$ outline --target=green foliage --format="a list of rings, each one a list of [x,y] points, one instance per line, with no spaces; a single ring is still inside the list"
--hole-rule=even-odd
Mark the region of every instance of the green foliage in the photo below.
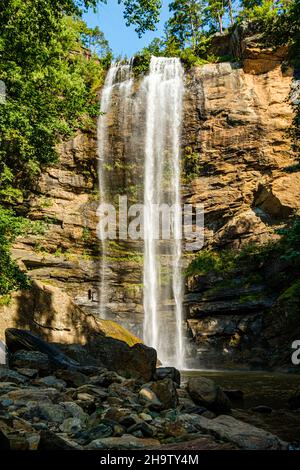
[[[28,278],[20,270],[17,265],[12,259],[10,253],[10,247],[16,236],[28,232],[32,229],[34,230],[33,225],[28,220],[15,216],[11,210],[4,209],[0,207],[0,296],[4,296],[13,290],[21,288],[28,288],[30,284]]]
[[[159,20],[160,14],[161,4],[162,6],[161,0],[118,0],[119,2],[124,4],[124,17],[126,21],[127,26],[135,25],[135,30],[140,37],[148,30],[154,31],[156,29],[156,25]]]
[[[200,157],[199,153],[194,152],[192,148],[188,147],[185,148],[185,153],[183,158],[184,166],[184,174],[186,179],[191,180],[192,180],[200,176],[202,168],[202,166],[200,162]]]
[[[252,0],[248,1],[243,1],[244,8],[240,14],[240,18],[261,21],[265,24],[267,22],[271,22],[277,17],[279,8],[279,3],[278,5],[272,0],[261,0],[255,1]]]
[[[287,261],[295,265],[300,267],[300,217],[296,217],[292,224],[288,227],[280,230],[279,233],[283,236],[281,244],[283,248],[282,258]]]
[[[205,1],[203,0],[198,1],[192,0],[173,0],[169,5],[169,9],[172,15],[166,25],[166,28],[168,35],[177,39],[181,48],[190,47],[195,51],[201,39],[203,28],[206,22],[206,18]]]
[[[207,249],[201,251],[197,257],[191,262],[186,271],[187,276],[198,274],[206,274],[211,271],[223,273],[229,273],[251,265],[258,268],[270,259],[271,255],[279,258],[295,268],[300,269],[300,217],[297,216],[290,225],[278,231],[282,238],[278,241],[266,243],[262,245],[254,244],[245,245],[240,251],[234,250],[227,250],[215,251]],[[251,282],[255,281],[251,274]],[[256,271],[255,276],[260,274]]]
[[[1,200],[8,203],[19,203],[22,199],[21,191],[35,179],[43,166],[55,161],[56,155],[55,147],[59,140],[69,137],[75,129],[91,125],[92,120],[98,113],[97,92],[104,75],[104,69],[99,58],[87,55],[84,45],[88,38],[95,44],[102,43],[103,53],[107,55],[110,51],[99,39],[99,30],[88,30],[82,21],[53,10],[53,4],[45,1],[45,6],[42,10],[35,0],[26,1],[10,0],[0,11],[0,78],[6,85],[6,102],[0,106],[0,148]]]
[[[243,247],[240,251],[234,250],[229,250],[215,251],[207,249],[201,251],[197,257],[191,262],[186,271],[187,276],[198,274],[205,274],[211,271],[223,273],[229,273],[241,268],[241,266],[247,266],[250,257],[254,259],[257,265],[266,260],[274,248],[272,244],[258,245],[250,244]]]
[[[300,279],[299,279],[294,283],[287,289],[281,295],[279,299],[283,301],[291,302],[299,304],[300,296]]]

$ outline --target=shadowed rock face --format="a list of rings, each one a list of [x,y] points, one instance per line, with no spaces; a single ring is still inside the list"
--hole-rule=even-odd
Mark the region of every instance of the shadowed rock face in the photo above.
[[[15,352],[21,349],[37,351],[47,355],[53,363],[57,363],[63,368],[76,369],[79,363],[86,365],[99,365],[121,373],[126,377],[144,378],[146,380],[151,380],[156,369],[157,357],[156,351],[142,344],[140,340],[124,328],[114,322],[102,320],[90,314],[86,314],[81,308],[77,306],[67,294],[54,286],[44,285],[36,280],[31,290],[14,294],[10,305],[6,307],[1,307],[0,338],[5,339],[9,351]],[[44,340],[64,344],[64,351],[72,356],[75,361],[73,364],[57,347],[47,345]]]

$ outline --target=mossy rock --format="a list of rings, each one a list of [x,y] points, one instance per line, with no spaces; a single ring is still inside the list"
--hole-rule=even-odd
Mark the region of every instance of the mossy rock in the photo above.
[[[281,302],[285,302],[298,303],[300,299],[300,279],[299,279],[295,282],[280,295],[279,300]]]
[[[132,347],[136,344],[140,344],[143,342],[139,338],[120,325],[113,321],[107,320],[98,320],[101,330],[105,336],[125,342],[128,346]]]

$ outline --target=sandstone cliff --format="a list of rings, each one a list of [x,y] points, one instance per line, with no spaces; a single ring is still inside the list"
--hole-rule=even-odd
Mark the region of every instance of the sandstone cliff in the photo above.
[[[182,150],[183,160],[182,188],[185,202],[203,203],[205,207],[205,245],[217,247],[239,247],[250,242],[263,242],[275,237],[274,229],[287,221],[300,207],[299,172],[286,171],[295,164],[288,133],[294,115],[290,95],[293,84],[293,70],[283,66],[286,50],[274,51],[260,48],[254,38],[234,35],[230,40],[230,53],[235,56],[231,62],[209,64],[189,70],[186,75]],[[98,297],[100,250],[96,235],[98,194],[97,163],[97,137],[95,131],[88,134],[78,133],[73,140],[60,146],[60,159],[57,165],[47,169],[39,180],[29,202],[29,217],[44,221],[47,228],[42,236],[20,238],[14,248],[14,256],[35,280],[44,280],[62,288],[69,293],[77,304],[89,311],[98,311]],[[109,310],[112,317],[139,333],[142,320],[142,248],[136,244],[115,243],[111,245],[107,262],[109,274]],[[143,133],[143,116],[136,116],[133,106],[127,110],[128,128],[125,135],[118,135],[118,122],[121,118],[117,107],[111,111],[110,134],[113,173],[112,180],[115,190],[123,192],[130,187],[133,199],[139,197],[142,177],[139,154],[143,141],[136,142],[136,148],[128,147],[130,130],[134,124],[136,134]],[[204,326],[193,319],[193,337]],[[214,320],[215,311],[207,315],[209,321]],[[259,304],[257,308],[261,313],[266,307]],[[185,265],[192,257],[187,254]],[[192,316],[188,305],[187,316]]]

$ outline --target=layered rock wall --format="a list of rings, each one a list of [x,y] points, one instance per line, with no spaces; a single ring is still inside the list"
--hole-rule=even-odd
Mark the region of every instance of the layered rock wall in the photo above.
[[[283,66],[286,50],[274,51],[258,47],[255,38],[238,37],[236,33],[230,40],[230,53],[235,56],[231,62],[204,65],[187,71],[182,138],[183,171],[182,190],[185,202],[205,204],[205,246],[238,248],[250,242],[263,242],[275,237],[274,230],[299,209],[300,201],[299,172],[288,171],[295,163],[289,135],[293,117],[293,108],[289,98],[294,77],[292,69]],[[47,230],[41,235],[20,238],[14,248],[14,256],[33,279],[45,281],[66,290],[77,304],[89,311],[98,312],[100,259],[101,252],[96,235],[96,211],[99,200],[97,169],[97,138],[95,130],[85,134],[79,132],[71,141],[59,147],[60,158],[57,164],[45,170],[39,179],[28,203],[30,218],[43,221]],[[139,334],[142,321],[142,247],[136,243],[112,243],[107,263],[109,274],[109,308],[111,316]],[[144,132],[143,113],[136,117],[134,104],[128,108],[126,116],[126,135],[120,134],[118,121],[122,118],[115,104],[110,113],[110,141],[112,157],[111,183],[114,190],[120,189],[120,194],[128,192],[129,185],[133,200],[142,194],[136,176],[142,177],[141,156],[143,139],[138,139],[134,148],[127,146],[130,131],[142,136]],[[198,332],[204,327],[192,315],[194,298],[187,306],[187,315],[193,337],[199,339]],[[215,312],[207,312],[206,317],[210,328],[215,319]],[[133,98],[139,100],[137,86]],[[266,308],[258,305],[258,314]],[[185,265],[192,257],[187,254]],[[236,312],[229,312],[233,320]]]

